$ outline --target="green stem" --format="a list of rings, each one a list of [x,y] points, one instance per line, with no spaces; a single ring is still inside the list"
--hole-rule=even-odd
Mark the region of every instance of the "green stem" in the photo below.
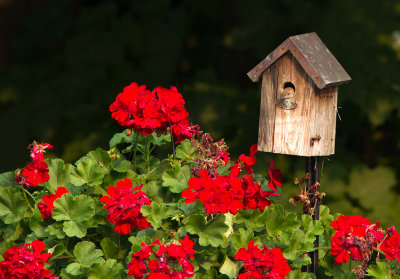
[[[137,133],[136,132],[134,147],[133,146],[134,152],[134,159],[133,157],[134,163],[134,170],[136,173],[136,161],[137,147],[137,143],[139,134]]]
[[[349,263],[349,272],[352,272],[352,270],[351,266],[352,260],[350,256]]]
[[[29,200],[26,194],[27,193],[31,198],[34,202],[36,205],[36,199],[28,192],[30,191],[28,191],[24,188],[22,188],[23,190],[24,195],[29,205],[33,212],[34,209],[29,201]]]
[[[145,143],[146,149],[145,148],[146,156],[146,160],[147,168],[147,172],[150,172],[150,146],[151,140],[150,142],[150,137],[149,135],[146,139],[146,145]]]

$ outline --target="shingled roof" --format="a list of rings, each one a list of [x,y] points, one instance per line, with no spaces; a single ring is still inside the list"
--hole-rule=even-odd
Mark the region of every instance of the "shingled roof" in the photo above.
[[[321,89],[331,86],[335,86],[349,82],[351,78],[324,44],[315,32],[300,35],[292,36],[287,39],[247,74],[253,82],[257,82],[260,78],[265,70],[267,69],[277,60],[283,55],[289,51],[297,60],[303,68],[312,79],[317,87]]]

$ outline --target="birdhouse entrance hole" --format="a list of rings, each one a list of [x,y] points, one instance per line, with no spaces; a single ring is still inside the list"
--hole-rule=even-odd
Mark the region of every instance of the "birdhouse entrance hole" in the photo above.
[[[295,87],[293,83],[291,82],[284,82],[281,88],[280,93],[276,102],[276,105],[281,108],[285,110],[291,110],[296,108],[297,104],[295,98]]]
[[[285,82],[283,85],[283,88],[286,93],[287,92],[288,95],[290,95],[290,92],[293,90],[293,94],[295,91],[295,87],[293,83],[289,82]],[[289,88],[290,88],[289,90],[285,90],[285,89]],[[290,90],[291,88],[292,90]],[[293,97],[292,95],[291,97]]]

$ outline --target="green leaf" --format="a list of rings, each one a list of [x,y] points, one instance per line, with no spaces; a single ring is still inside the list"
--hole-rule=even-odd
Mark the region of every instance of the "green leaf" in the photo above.
[[[82,265],[78,263],[70,263],[66,268],[66,272],[72,275],[79,275],[83,273],[84,271],[84,269]]]
[[[84,267],[90,267],[94,265],[94,264],[98,264],[102,262],[102,260],[103,252],[99,249],[95,249],[95,244],[91,242],[87,241],[83,241],[78,243],[77,243],[74,248],[73,253],[76,258],[77,261]]]
[[[103,238],[100,244],[104,253],[104,255],[107,260],[110,259],[117,259],[119,254],[119,250],[118,245],[108,238]]]
[[[185,229],[191,234],[197,234],[199,237],[199,244],[203,246],[210,245],[214,247],[218,247],[222,243],[224,234],[229,228],[229,226],[225,224],[225,216],[221,214],[214,217],[211,221],[207,223],[203,215],[197,214],[193,214],[184,219]]]
[[[175,161],[174,168],[166,169],[162,176],[163,183],[161,184],[166,187],[169,187],[170,191],[174,193],[180,193],[184,190],[188,188],[188,182],[190,178],[190,170],[189,166],[186,165],[182,167]]]
[[[8,187],[15,186],[15,176],[14,172],[6,172],[1,174],[0,175],[0,187]]]
[[[289,279],[314,279],[316,278],[314,274],[305,272],[301,272],[300,270],[292,270],[287,276],[286,278]]]
[[[278,205],[272,205],[269,207],[265,208],[265,209],[263,213],[264,218],[262,219],[266,219],[266,227],[267,231],[270,236],[274,236],[281,235],[283,229],[282,224],[284,224],[285,220],[285,216],[284,211],[282,206]]]
[[[133,169],[133,166],[131,162],[123,158],[123,156],[121,156],[121,158],[113,160],[113,170],[117,171],[118,172],[126,172]]]
[[[110,259],[106,261],[102,260],[99,265],[96,266],[91,268],[89,274],[88,279],[111,279],[109,278],[116,279],[121,278],[122,274],[124,270],[123,266],[114,259]]]
[[[80,160],[77,165],[76,169],[74,168],[71,173],[71,183],[77,186],[81,186],[85,184],[92,186],[96,186],[102,184],[104,176],[106,172],[104,170],[95,160],[87,158],[83,158],[85,159]]]
[[[241,248],[246,248],[247,250],[248,244],[253,239],[257,245],[259,243],[259,239],[257,236],[254,240],[254,233],[252,230],[245,230],[242,228],[240,228],[238,232],[233,234],[232,237],[232,244],[235,250],[236,251],[237,251]]]
[[[152,135],[151,133],[152,140],[151,142],[155,145],[159,146],[163,145],[168,142],[171,142],[171,135],[170,133],[157,135],[157,133],[153,133]]]
[[[375,278],[384,279],[391,279],[392,277],[392,272],[388,268],[387,262],[379,261],[376,262],[377,265],[370,265],[367,270],[367,275],[372,276]]]
[[[108,152],[100,148],[98,148],[94,151],[92,151],[87,154],[83,159],[85,159],[87,158],[95,161],[100,167],[103,171],[105,173],[107,173],[111,171],[112,160]],[[79,162],[80,161],[76,162],[79,163]]]
[[[237,215],[235,216],[237,225],[238,224],[245,224],[245,225],[249,230],[253,230],[257,232],[262,231],[265,227],[265,225],[264,218],[261,218],[262,216],[259,209],[254,209],[256,210],[242,210],[238,211]]]
[[[65,164],[63,160],[59,159],[50,159],[48,165],[50,178],[48,182],[45,183],[45,187],[53,194],[55,193],[55,189],[56,189],[60,186],[62,186],[67,187],[67,186],[70,182],[70,174],[74,167],[70,164]]]
[[[133,133],[129,136],[126,135],[126,131],[128,130],[126,130],[123,132],[114,134],[114,135],[111,139],[109,143],[110,148],[112,148],[121,143],[132,143],[134,140],[135,133]]]
[[[176,149],[176,156],[178,159],[189,160],[194,161],[196,158],[196,147],[193,146],[190,139],[186,139],[179,144]]]
[[[168,206],[163,203],[159,204],[155,202],[152,202],[150,206],[148,205],[143,205],[141,209],[141,214],[142,212],[143,216],[147,217],[147,221],[151,223],[152,227],[156,230],[161,227],[162,221],[163,220],[178,213],[180,213],[180,211],[167,207]]]
[[[63,228],[63,224],[55,223],[56,224],[52,224],[48,226],[47,225],[46,232],[47,232],[52,236],[54,236],[59,239],[63,239],[65,236],[65,232],[61,229]]]
[[[40,212],[38,208],[36,206],[35,209],[32,215],[29,219],[29,223],[30,229],[34,232],[37,237],[41,238],[48,237],[49,235],[48,231],[46,230],[48,225],[44,224],[44,220],[43,220]]]
[[[322,235],[324,231],[320,221],[318,220],[313,220],[311,216],[303,214],[302,217],[303,229],[306,235],[307,240],[312,241],[315,239],[315,235]]]
[[[52,218],[58,221],[65,221],[63,229],[66,234],[71,237],[75,236],[80,238],[85,237],[88,225],[88,221],[94,216],[95,212],[94,203],[93,199],[85,195],[81,195],[74,198],[70,193],[65,193],[61,198],[57,199],[54,203],[55,209],[53,209]]]
[[[233,279],[237,278],[241,267],[241,264],[237,263],[234,262],[229,259],[229,257],[226,257],[224,262],[219,270],[219,272],[226,275],[230,278]]]
[[[26,213],[28,208],[28,204],[21,193],[20,189],[13,188],[7,187],[9,188],[0,188],[0,217],[2,217],[2,221],[6,224],[10,224],[15,222],[19,222]]]

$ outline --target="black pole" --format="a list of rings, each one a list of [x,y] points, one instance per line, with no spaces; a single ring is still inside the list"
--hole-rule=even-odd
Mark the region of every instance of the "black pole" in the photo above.
[[[312,216],[313,220],[319,220],[320,199],[319,195],[320,191],[320,179],[322,158],[313,156],[306,158],[306,173],[308,174],[308,178],[306,188],[310,204],[306,213]],[[318,278],[317,274],[318,270],[318,248],[314,251],[309,253],[308,254],[312,261],[311,265],[307,265],[307,272],[313,273]],[[316,236],[314,243],[315,248],[319,247],[319,236]]]
[[[176,158],[175,145],[173,135],[172,137],[172,132],[171,134],[171,144],[172,146],[173,160],[177,159]]]

